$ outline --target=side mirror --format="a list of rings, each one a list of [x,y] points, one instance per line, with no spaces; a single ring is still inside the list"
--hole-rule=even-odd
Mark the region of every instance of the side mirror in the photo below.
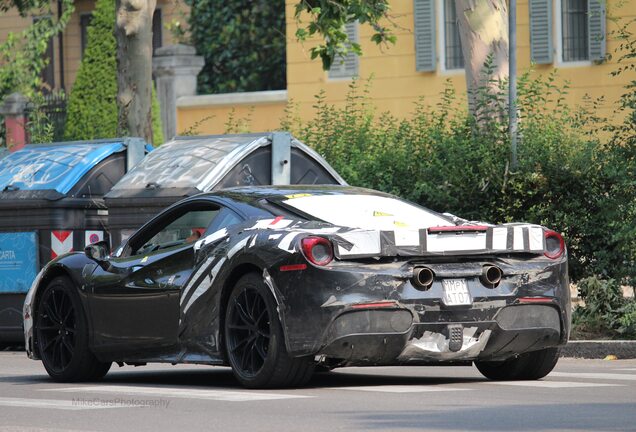
[[[93,259],[97,261],[105,261],[108,256],[109,256],[110,252],[110,248],[107,241],[102,240],[102,241],[97,242],[89,245],[84,249],[86,256]]]

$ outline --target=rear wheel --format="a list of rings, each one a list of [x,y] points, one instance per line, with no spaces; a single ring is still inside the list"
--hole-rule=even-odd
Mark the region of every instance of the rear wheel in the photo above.
[[[559,357],[559,348],[548,348],[541,350],[525,353],[513,358],[503,361],[490,362],[486,361],[475,361],[475,365],[480,372],[486,377],[492,380],[536,380],[544,377],[550,373],[556,365]]]
[[[307,358],[296,358],[289,356],[286,350],[283,330],[278,317],[276,305],[272,295],[260,276],[252,272],[238,281],[230,295],[226,308],[224,332],[227,357],[234,374],[243,386],[250,388],[277,388],[303,385],[311,378],[315,364]]]
[[[61,382],[71,382],[100,379],[104,377],[110,368],[111,364],[98,361],[88,347],[88,328],[80,299],[69,279],[62,277],[57,277],[51,281],[43,291],[38,304],[35,329],[40,357],[47,372],[53,380]]]

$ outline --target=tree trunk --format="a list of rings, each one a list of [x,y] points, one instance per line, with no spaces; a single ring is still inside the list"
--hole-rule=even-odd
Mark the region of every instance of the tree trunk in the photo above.
[[[118,91],[118,135],[123,136],[143,137],[148,143],[152,142],[151,102],[152,86],[152,18],[156,5],[156,0],[116,0],[116,19],[115,32],[117,43]]]
[[[471,113],[479,118],[476,112],[479,89],[483,89],[488,93],[495,94],[499,91],[498,86],[500,81],[504,81],[508,79],[509,63],[508,15],[506,0],[455,0],[455,5],[464,59],[467,88]],[[492,58],[492,73],[485,74],[484,65],[490,54]]]

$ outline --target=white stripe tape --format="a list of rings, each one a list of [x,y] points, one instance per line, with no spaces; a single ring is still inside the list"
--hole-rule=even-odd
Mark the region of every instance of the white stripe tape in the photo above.
[[[209,276],[203,280],[194,292],[188,301],[184,309],[184,314],[198,297],[199,297],[211,287],[217,274],[222,266],[227,259],[223,256],[219,261],[214,267],[211,271]]]
[[[303,398],[309,398],[312,396],[297,395],[293,394],[275,393],[270,391],[262,392],[233,391],[229,390],[206,390],[185,388],[181,389],[177,388],[155,387],[125,386],[94,386],[48,389],[44,389],[40,391],[53,391],[71,393],[91,393],[137,395],[191,399],[215,400],[219,401],[240,402],[264,400],[273,400]]]
[[[300,234],[293,232],[285,235],[281,240],[278,245],[278,248],[288,252],[293,252],[294,248],[292,245],[293,240]]]
[[[543,244],[543,238],[544,236],[542,227],[529,227],[529,249],[532,251],[541,251],[544,249]]]
[[[209,266],[216,257],[209,257],[201,266],[197,271],[194,276],[192,276],[186,287],[182,291],[180,302],[182,304],[188,293],[191,290],[195,283],[200,277],[208,268]]]
[[[420,246],[419,234],[419,230],[398,229],[394,231],[395,241],[395,245],[399,247],[400,246]]]
[[[227,236],[228,234],[226,228],[222,228],[199,240],[195,244],[195,250],[198,250],[205,245],[212,243]]]
[[[462,234],[451,233],[433,234],[427,233],[427,252],[469,251],[476,250],[486,250],[486,233],[460,233]]]
[[[380,234],[378,231],[351,231],[349,232],[341,233],[339,236],[354,246],[349,250],[347,250],[341,246],[339,246],[339,254],[342,256],[357,255],[379,255],[381,251]]]
[[[493,237],[492,242],[492,246],[493,250],[507,250],[507,238],[508,228],[493,228],[492,233]]]
[[[239,250],[245,247],[247,243],[250,239],[249,237],[246,237],[234,245],[228,252],[227,256],[228,258],[232,258]]]
[[[513,249],[516,250],[524,250],[523,229],[524,228],[520,226],[516,226],[513,230],[514,237],[513,244]]]

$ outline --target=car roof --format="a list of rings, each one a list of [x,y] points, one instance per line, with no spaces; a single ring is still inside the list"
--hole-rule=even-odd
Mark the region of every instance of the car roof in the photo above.
[[[256,202],[262,199],[289,198],[290,195],[310,194],[313,195],[331,195],[335,194],[352,195],[363,195],[392,196],[385,193],[369,189],[350,186],[330,185],[293,185],[273,186],[269,186],[244,186],[224,189],[214,192],[203,194],[211,196],[219,196],[235,200],[247,202]]]

